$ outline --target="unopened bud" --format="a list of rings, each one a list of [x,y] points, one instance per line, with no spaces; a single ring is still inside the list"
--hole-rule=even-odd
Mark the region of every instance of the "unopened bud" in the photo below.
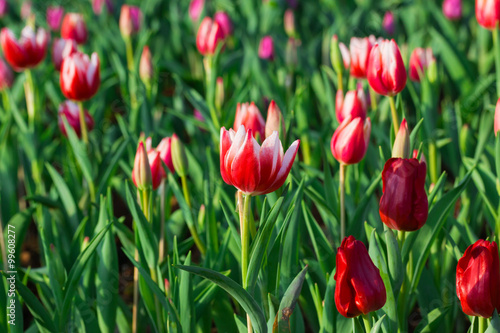
[[[187,174],[188,166],[188,162],[184,146],[175,133],[172,137],[171,148],[172,155],[172,159],[175,171],[180,175],[178,176],[185,177]]]
[[[409,158],[410,154],[410,140],[408,128],[407,124],[406,119],[403,119],[395,140],[392,151],[392,157],[401,158]]]
[[[343,61],[339,46],[338,39],[337,35],[333,35],[330,46],[330,55],[332,66],[336,73],[342,72],[343,68]]]

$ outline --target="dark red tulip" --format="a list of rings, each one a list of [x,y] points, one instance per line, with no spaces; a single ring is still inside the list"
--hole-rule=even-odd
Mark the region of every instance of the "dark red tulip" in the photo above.
[[[493,241],[478,240],[477,242],[467,248],[463,256],[458,262],[456,274],[456,285],[457,295],[461,303],[462,309],[465,314],[472,316],[480,316],[486,318],[490,318],[493,314],[494,310],[500,311],[500,269],[498,247],[497,243]]]
[[[377,310],[383,307],[386,302],[386,289],[378,269],[373,263],[364,244],[360,241],[356,240],[352,235],[343,239],[336,256],[336,272],[334,278],[336,280],[335,295],[335,304],[340,314],[347,318],[351,318]]]
[[[379,213],[382,221],[391,229],[406,231],[414,231],[420,229],[426,222],[428,215],[428,201],[425,189],[426,168],[426,164],[415,159],[391,158],[386,163],[382,172],[383,190],[383,194],[380,201]]]

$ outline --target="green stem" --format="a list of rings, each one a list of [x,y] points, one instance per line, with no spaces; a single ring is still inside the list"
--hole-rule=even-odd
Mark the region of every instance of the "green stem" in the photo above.
[[[25,95],[27,107],[28,118],[29,124],[29,128],[34,132],[36,120],[35,97],[33,79],[32,75],[31,70],[27,69],[25,72],[26,79],[25,84]]]
[[[370,333],[372,328],[371,321],[371,317],[369,312],[368,314],[364,315],[362,315],[363,321],[365,327],[366,333]]]
[[[187,184],[187,178],[186,176],[182,176],[181,178],[182,186],[184,197],[186,202],[189,207],[190,209],[191,207],[191,203],[190,199],[189,190]]]
[[[435,184],[436,183],[438,179],[438,175],[437,154],[436,144],[432,141],[429,144],[429,160],[430,174],[431,182]]]
[[[369,90],[371,106],[372,110],[376,110],[377,108],[377,98],[376,100],[377,95],[375,91],[369,86],[368,88]]]
[[[345,206],[345,170],[347,166],[345,164],[341,163],[340,164],[339,177],[340,199],[341,231],[341,237],[340,241],[341,243],[344,238],[346,233],[346,227]]]
[[[478,319],[479,325],[478,329],[478,333],[482,333],[486,332],[486,330],[488,326],[487,318],[484,318],[479,316]]]
[[[493,31],[493,40],[495,57],[496,75],[497,95],[497,97],[500,97],[500,50],[499,35],[498,30],[499,32],[498,23],[497,26]]]
[[[156,311],[157,327],[159,332],[164,332],[165,330],[163,326],[163,322],[162,318],[163,308],[161,307],[157,296],[155,294],[154,299],[154,300]],[[157,284],[159,283],[156,271],[154,268],[150,268],[150,272],[152,280]]]
[[[135,72],[134,59],[134,54],[132,45],[132,41],[130,37],[124,39],[126,47],[126,51],[127,67],[129,74],[129,88],[131,108],[132,112],[131,118],[131,124],[134,129],[137,122],[137,118],[138,106],[136,92]]]
[[[215,87],[214,85],[215,81],[213,75],[214,75],[213,70],[214,58],[211,56],[206,56],[203,60],[205,70],[206,88],[206,97],[207,103],[209,107],[211,117],[215,128],[218,129],[220,128],[220,124],[215,107]]]
[[[240,222],[241,244],[241,254],[242,276],[242,285],[244,289],[247,289],[247,274],[249,259],[250,236],[249,229],[251,195],[246,195],[239,191],[238,198],[239,198],[238,202],[240,206]],[[252,332],[252,327],[250,318],[247,313],[247,324],[248,332]]]
[[[87,146],[88,148],[88,142],[89,144],[88,138],[88,134],[87,127],[85,119],[85,112],[82,101],[78,102],[79,110],[79,116],[82,139],[86,147]]]
[[[206,249],[198,234],[196,225],[195,224],[189,225],[188,223],[188,227],[195,243],[195,244],[202,255],[206,254]],[[181,179],[183,192],[185,200],[189,207],[190,208],[191,208],[191,204],[188,186],[187,185],[187,180],[186,176],[182,176]]]
[[[389,98],[391,110],[391,113],[393,122],[394,132],[396,136],[399,130],[399,123],[397,111],[395,103],[395,100],[393,96],[388,96]]]
[[[165,249],[167,248],[168,253],[168,249],[166,245],[165,230],[165,200],[167,188],[165,181],[166,180],[162,180],[162,183],[160,187],[160,209],[161,213],[160,220],[160,229],[159,252],[159,263],[162,263],[164,258]]]

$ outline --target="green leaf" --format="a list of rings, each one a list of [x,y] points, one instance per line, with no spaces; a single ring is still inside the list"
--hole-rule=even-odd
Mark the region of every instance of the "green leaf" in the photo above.
[[[379,319],[375,324],[370,331],[370,333],[378,333],[380,331],[381,327],[383,321],[386,316],[385,313],[383,316],[379,318]]]
[[[417,327],[416,332],[427,333],[436,332],[439,327],[441,323],[445,318],[445,314],[446,315],[450,309],[450,307],[443,308],[437,308],[428,313],[422,320]]]
[[[335,281],[334,277],[335,273],[335,269],[329,277],[325,294],[324,301],[323,315],[321,323],[320,333],[327,333],[334,332],[336,325],[335,318],[336,320],[336,310],[334,298],[335,292]]]
[[[114,170],[116,169],[117,165],[126,149],[128,144],[130,140],[130,136],[129,138],[125,139],[115,151],[110,153],[113,157],[110,161],[106,161],[103,165],[105,168],[101,175],[100,172],[98,177],[99,181],[97,195],[100,195],[105,189],[108,181]]]
[[[179,287],[179,297],[181,318],[181,322],[183,329],[187,332],[192,332],[194,329],[193,303],[192,284],[192,275],[185,271],[181,271],[179,275],[180,284]],[[189,252],[184,262],[185,267],[191,265],[191,252]]]
[[[486,333],[496,333],[500,332],[500,319],[497,310],[495,310],[491,320],[490,324],[485,332]]]
[[[69,218],[73,230],[77,229],[79,222],[77,212],[77,207],[74,200],[70,190],[66,184],[64,180],[56,170],[48,163],[45,163],[46,167],[51,177],[58,192],[60,199]]]
[[[384,233],[386,242],[387,252],[387,262],[392,285],[393,289],[397,295],[400,289],[404,279],[405,274],[405,270],[403,264],[401,256],[401,252],[396,238],[393,231],[391,229],[387,229]]]
[[[233,280],[217,272],[204,268],[191,266],[177,265],[175,267],[198,275],[211,281],[228,292],[243,308],[250,317],[253,327],[257,333],[263,333],[267,332],[266,322],[264,314],[262,310],[254,299],[238,284]]]

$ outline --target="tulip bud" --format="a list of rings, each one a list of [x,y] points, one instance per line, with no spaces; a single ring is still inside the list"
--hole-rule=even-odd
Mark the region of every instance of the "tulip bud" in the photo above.
[[[169,297],[170,299],[170,291],[171,289],[169,280],[165,278],[164,281],[165,293],[168,299]]]
[[[81,247],[81,252],[82,252],[88,247],[90,240],[91,239],[87,236],[85,237],[84,237]]]
[[[339,44],[337,35],[334,35],[331,40],[330,49],[330,55],[332,66],[336,73],[342,72],[343,71],[342,66],[343,61],[342,63],[341,51],[339,47]]]
[[[222,30],[223,34],[223,38],[227,38],[228,36],[232,34],[233,29],[233,25],[231,20],[229,16],[226,12],[220,11],[214,15],[214,22],[217,22]]]
[[[426,168],[426,164],[415,159],[391,158],[386,163],[382,172],[383,190],[383,194],[380,200],[379,212],[382,222],[392,229],[406,231],[414,231],[419,229],[425,224],[428,214],[428,201],[425,189]]]
[[[499,98],[496,105],[494,119],[494,129],[495,137],[500,129],[500,98]]]
[[[58,31],[60,27],[63,14],[64,14],[64,8],[59,6],[49,6],[46,11],[46,19],[47,23],[51,30],[56,31]]]
[[[96,15],[102,15],[103,5],[106,5],[107,11],[110,13],[114,12],[113,11],[113,7],[112,0],[92,0],[92,6],[93,10]]]
[[[410,158],[410,139],[409,132],[406,119],[403,120],[396,136],[392,151],[392,157],[405,158]]]
[[[288,9],[285,11],[284,18],[284,29],[286,33],[289,37],[294,37],[296,33],[295,28],[295,20],[294,13],[292,9]]]
[[[357,90],[348,91],[344,98],[342,90],[338,90],[336,96],[336,112],[337,120],[342,124],[343,120],[349,117],[352,119],[359,117],[364,121],[366,117],[367,104],[360,97]]]
[[[172,137],[171,148],[172,160],[175,171],[179,174],[179,176],[183,177],[187,176],[188,166],[188,162],[186,152],[184,146],[175,133]]]
[[[85,54],[77,52],[64,58],[61,67],[60,84],[61,90],[65,97],[72,100],[83,101],[91,98],[97,91],[100,85],[100,63],[97,53],[93,53],[90,58]]]
[[[64,18],[62,23],[61,30],[61,34],[62,38],[67,39],[73,39],[78,44],[83,44],[87,39],[87,30],[85,21],[82,14],[74,13],[67,13]]]
[[[59,105],[58,114],[58,124],[61,131],[64,136],[67,136],[66,128],[63,120],[65,118],[68,124],[74,131],[76,135],[80,138],[81,133],[80,110],[78,104],[68,100]],[[86,126],[88,132],[92,131],[94,125],[94,121],[92,117],[87,110],[84,110],[84,115]]]
[[[460,0],[444,0],[443,2],[443,6],[442,8],[444,16],[450,20],[458,20],[461,18],[462,14],[462,1]]]
[[[480,316],[486,318],[490,318],[493,314],[495,310],[500,311],[500,267],[499,252],[497,243],[493,241],[491,242],[480,239],[472,245],[467,248],[462,258],[458,261],[456,273],[456,291],[464,313],[471,316]]]
[[[20,40],[16,40],[12,31],[7,28],[2,28],[0,35],[0,41],[6,61],[8,62],[15,71],[20,71],[37,66],[45,57],[49,40],[49,34],[43,29],[39,28],[36,33],[36,35],[32,27],[28,25],[21,32]]]
[[[165,137],[158,145],[156,149],[160,154],[161,159],[172,173],[176,172],[175,171],[172,158],[171,143],[172,145],[172,138],[168,137]]]
[[[271,136],[275,130],[279,133],[279,137],[284,138],[286,135],[285,124],[283,116],[281,111],[273,99],[269,105],[266,122],[265,127],[265,132],[266,138]]]
[[[3,17],[4,17],[8,10],[8,4],[7,0],[0,0],[0,18]]]
[[[52,59],[56,70],[60,72],[62,64],[64,58],[68,57],[68,56],[78,52],[78,48],[77,44],[74,40],[70,39],[58,39],[56,38],[52,45]]]
[[[247,130],[251,130],[256,138],[258,134],[262,140],[265,136],[265,130],[266,124],[259,110],[253,101],[252,103],[238,103],[237,106],[235,118],[233,128],[236,131],[238,131],[241,125],[244,125]]]
[[[133,35],[137,34],[140,30],[142,22],[142,13],[139,7],[126,5],[123,5],[121,9],[119,24],[120,30],[123,38],[129,38]]]
[[[343,120],[343,121],[333,134],[331,142],[331,150],[334,157],[340,163],[346,164],[346,165],[359,163],[364,157],[368,147],[371,129],[371,125],[370,118],[363,119],[359,117],[352,119],[350,116]]]
[[[218,110],[220,110],[224,102],[224,86],[223,79],[222,77],[218,77],[216,80],[215,95],[215,105]]]
[[[384,29],[389,35],[393,35],[394,33],[395,28],[394,15],[391,11],[387,11],[384,16],[382,25]]]
[[[11,87],[13,83],[14,79],[14,76],[10,68],[0,57],[0,91]]]
[[[270,60],[270,61],[274,60],[274,45],[273,38],[270,36],[266,36],[261,39],[259,46],[258,54],[261,59],[266,60]]]
[[[148,155],[145,150],[143,142],[141,141],[138,146],[135,158],[134,165],[132,172],[132,179],[136,187],[140,190],[145,190],[152,185],[152,177],[151,168],[149,164],[149,160]]]
[[[431,58],[427,68],[427,75],[428,81],[432,84],[436,82],[438,73],[437,72],[437,67],[436,60],[435,58]]]
[[[216,50],[219,43],[223,41],[224,37],[224,33],[222,29],[219,24],[208,17],[205,17],[202,21],[199,27],[197,34],[196,42],[198,50],[202,55],[206,56],[210,56],[214,54]]]
[[[485,28],[490,30],[495,29],[500,20],[500,1],[496,0],[476,0],[476,7],[475,5],[476,13],[476,17],[479,24]]]
[[[343,43],[338,43],[338,44],[342,58],[342,59],[344,66],[345,69],[349,69],[351,65],[351,57],[350,52],[346,45]],[[342,69],[341,65],[339,65],[340,67],[338,68]]]
[[[155,150],[150,150],[147,155],[148,155],[148,161],[150,166],[151,172],[151,183],[153,190],[157,189],[161,183],[162,179],[164,179],[166,176],[162,163],[161,157],[159,152]]]
[[[409,76],[411,80],[417,82],[421,81],[423,75],[425,70],[427,69],[431,62],[435,61],[432,50],[431,48],[424,49],[422,48],[416,48],[412,53],[410,59],[409,65],[410,69]]]
[[[204,0],[192,0],[190,3],[188,13],[189,11],[189,16],[192,21],[193,22],[197,22],[199,19],[203,10],[204,6]]]
[[[402,91],[405,87],[407,78],[406,71],[401,55],[400,51],[394,40],[386,40],[374,46],[370,53],[367,74],[368,82],[374,91],[382,95],[393,96]]]
[[[139,67],[139,74],[141,79],[146,86],[150,86],[152,77],[153,77],[153,69],[152,58],[150,50],[148,46],[144,46],[143,51],[141,55]]]
[[[350,318],[375,311],[383,307],[386,302],[386,289],[378,268],[373,263],[364,244],[360,241],[356,240],[352,235],[343,239],[341,245],[338,249],[336,257],[336,271],[334,277],[336,282],[335,291],[335,304],[340,314],[347,318]]]

